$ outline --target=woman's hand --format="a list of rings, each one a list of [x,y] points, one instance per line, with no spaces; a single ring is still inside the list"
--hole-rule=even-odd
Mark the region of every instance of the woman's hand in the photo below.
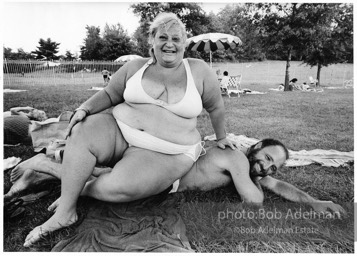
[[[67,140],[67,138],[70,134],[73,127],[74,126],[79,122],[80,122],[85,119],[85,118],[88,114],[88,112],[86,110],[82,109],[77,109],[74,113],[70,120],[69,124],[66,129],[65,137]]]
[[[227,138],[224,138],[217,141],[217,146],[222,149],[225,149],[226,146],[228,146],[233,150],[237,149],[237,143],[234,141],[232,141]]]

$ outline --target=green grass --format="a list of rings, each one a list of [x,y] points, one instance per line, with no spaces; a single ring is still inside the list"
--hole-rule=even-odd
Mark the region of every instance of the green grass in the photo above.
[[[331,253],[354,253],[353,234],[354,166],[332,168],[315,165],[292,168],[283,167],[277,174],[277,178],[291,183],[313,196],[322,200],[330,200],[345,206],[349,213],[348,217],[342,220],[335,220],[322,222],[316,219],[298,224],[319,227],[321,232],[309,239],[302,235],[272,237],[264,235],[242,235],[232,231],[236,227],[253,225],[258,226],[281,224],[270,221],[243,220],[227,220],[217,223],[217,207],[228,207],[233,210],[249,209],[250,206],[243,205],[233,186],[218,189],[208,192],[191,191],[183,193],[186,199],[180,211],[186,225],[188,235],[192,248],[198,252],[228,252]],[[224,97],[226,112],[226,131],[237,135],[241,134],[259,139],[270,137],[281,140],[291,150],[333,149],[343,151],[354,151],[353,116],[353,89],[326,90],[322,93],[290,92],[268,91],[269,87],[278,87],[272,83],[266,84],[263,73],[256,69],[256,80],[260,79],[261,83],[255,81],[243,83],[243,87],[268,93],[263,95],[245,95],[239,98]],[[16,106],[32,106],[46,111],[50,117],[57,117],[62,111],[74,109],[96,92],[86,90],[92,86],[101,86],[101,80],[97,84],[89,85],[88,83],[76,84],[47,85],[43,84],[29,85],[17,84],[8,88],[29,90],[25,92],[4,95],[4,111]],[[56,189],[52,194],[35,204],[28,205],[26,216],[18,222],[4,222],[4,251],[49,251],[56,243],[72,234],[75,226],[56,232],[41,242],[40,246],[29,249],[22,246],[24,240],[29,231],[49,218],[51,214],[45,210],[59,195],[59,181],[53,185]],[[17,156],[24,160],[34,156],[33,147],[26,146],[4,148],[4,157]],[[307,207],[294,204],[290,205],[287,201],[272,193],[265,191],[267,207]],[[198,128],[202,136],[213,134],[208,114],[204,112],[198,117]],[[79,218],[85,218],[91,199],[79,198]],[[4,176],[4,193],[10,188],[9,171]],[[292,221],[283,225],[298,225]]]

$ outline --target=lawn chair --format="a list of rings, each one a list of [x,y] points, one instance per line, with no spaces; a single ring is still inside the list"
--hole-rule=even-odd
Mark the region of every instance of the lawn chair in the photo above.
[[[350,80],[344,80],[343,82],[343,86],[346,88],[353,88],[353,78]]]
[[[310,86],[312,86],[316,87],[317,85],[318,80],[313,78],[314,77],[310,76],[309,77]]]
[[[241,87],[241,83],[242,75],[238,75],[236,76],[231,76],[228,83],[227,94],[230,98],[231,97],[230,94],[232,93],[236,93],[238,98],[242,92]]]

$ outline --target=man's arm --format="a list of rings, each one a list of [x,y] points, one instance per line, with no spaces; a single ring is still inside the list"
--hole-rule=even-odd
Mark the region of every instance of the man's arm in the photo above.
[[[339,205],[335,204],[331,201],[326,201],[318,200],[309,195],[305,192],[286,182],[278,180],[269,176],[260,179],[259,182],[262,186],[266,188],[288,200],[301,203],[306,203],[313,207],[316,212],[325,212],[329,209],[339,214],[346,214],[345,210]]]
[[[225,149],[225,151],[231,151],[229,152],[235,156],[229,158],[229,167],[224,169],[230,172],[234,185],[237,191],[241,197],[244,202],[252,203],[256,203],[260,204],[263,203],[264,197],[263,191],[258,188],[254,183],[250,177],[249,172],[249,163],[247,158],[242,152],[237,150]],[[223,159],[227,164],[227,159],[220,158]]]

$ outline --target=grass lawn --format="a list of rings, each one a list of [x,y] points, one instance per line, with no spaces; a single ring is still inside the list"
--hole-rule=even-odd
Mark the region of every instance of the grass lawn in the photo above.
[[[239,213],[246,212],[259,212],[252,206],[243,204],[232,186],[218,189],[209,192],[191,191],[183,193],[186,199],[180,210],[185,223],[192,248],[198,252],[239,252],[300,253],[304,252],[315,253],[354,253],[354,222],[353,218],[354,186],[354,166],[332,168],[315,165],[291,168],[284,167],[276,174],[277,178],[288,182],[307,192],[320,200],[331,200],[344,206],[349,215],[341,220],[335,218],[325,219],[318,217],[308,219],[286,218],[288,211],[310,211],[309,207],[291,203],[265,190],[265,210],[271,212],[281,212],[285,217],[272,219],[228,218],[222,219],[220,214],[226,210]],[[325,90],[321,93],[303,92],[283,92],[269,91],[268,88],[277,87],[275,83],[258,82],[247,79],[242,87],[268,93],[261,95],[245,95],[239,98],[224,97],[226,112],[226,128],[227,132],[259,139],[270,137],[281,140],[291,150],[333,149],[343,151],[354,151],[353,116],[353,89]],[[31,106],[45,110],[49,117],[57,117],[62,111],[74,109],[96,92],[87,90],[92,86],[101,86],[100,79],[97,84],[59,84],[49,86],[45,84],[6,86],[6,88],[29,90],[25,92],[4,94],[4,112],[15,106]],[[28,205],[25,217],[15,222],[4,222],[4,251],[49,251],[59,241],[73,234],[74,226],[55,232],[42,241],[40,245],[29,249],[22,246],[25,238],[29,231],[49,218],[51,214],[45,210],[59,195],[59,182],[50,184],[55,190],[51,195],[33,204]],[[314,228],[319,231],[306,236],[306,232],[295,233],[252,233],[252,228],[294,227]],[[35,155],[31,146],[18,146],[4,148],[4,158],[15,156],[27,159]],[[198,128],[202,137],[213,134],[208,114],[203,111],[198,120]],[[91,199],[79,198],[79,210],[80,220],[85,217]],[[4,194],[10,189],[9,172],[4,172]],[[256,80],[265,81],[263,76],[256,75]],[[221,67],[222,72],[226,66]],[[260,74],[258,69],[255,74]]]

